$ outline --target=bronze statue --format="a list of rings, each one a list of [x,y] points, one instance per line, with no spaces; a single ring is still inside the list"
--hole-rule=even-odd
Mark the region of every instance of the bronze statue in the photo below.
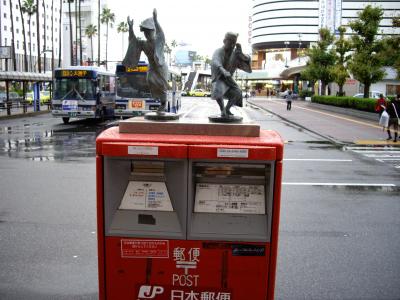
[[[211,64],[212,82],[212,93],[211,97],[216,100],[220,108],[221,116],[215,117],[210,117],[210,120],[217,122],[226,122],[241,121],[240,117],[233,116],[230,110],[231,107],[242,102],[242,92],[240,88],[233,79],[232,76],[237,69],[240,69],[249,73],[251,73],[251,61],[250,57],[242,53],[241,45],[237,41],[238,34],[230,32],[227,32],[223,41],[224,46],[216,50],[213,55]],[[229,99],[225,108],[223,99]]]
[[[127,52],[122,64],[131,67],[135,67],[137,66],[142,50],[148,58],[149,64],[149,69],[147,75],[147,79],[152,97],[160,100],[161,104],[157,112],[162,115],[165,111],[167,96],[167,91],[169,88],[167,80],[168,72],[168,68],[164,56],[164,52],[165,38],[164,33],[157,19],[157,12],[155,8],[153,11],[153,17],[145,20],[140,24],[140,29],[144,34],[146,38],[145,41],[137,38],[133,31],[133,21],[128,16],[127,20],[129,28],[129,44]]]

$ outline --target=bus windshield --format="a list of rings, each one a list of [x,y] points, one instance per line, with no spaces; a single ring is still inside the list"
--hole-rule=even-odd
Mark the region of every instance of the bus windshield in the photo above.
[[[135,73],[131,72],[129,73],[117,74],[118,78],[117,79],[117,96],[121,97],[134,98],[142,98],[151,97],[151,95],[146,76],[148,75],[143,72],[139,72]]]
[[[71,100],[81,100],[96,99],[95,81],[91,79],[83,78],[56,78],[55,84],[54,99],[58,100],[62,100],[66,99]]]

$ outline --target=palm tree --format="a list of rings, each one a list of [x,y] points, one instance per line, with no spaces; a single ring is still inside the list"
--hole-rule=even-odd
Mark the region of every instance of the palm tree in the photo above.
[[[41,38],[40,33],[40,20],[39,15],[40,17],[39,10],[39,0],[37,0],[36,3],[36,10],[37,8],[36,17],[36,33],[37,47],[37,51],[38,55],[37,58],[38,72],[41,73],[41,63],[40,48],[41,50],[40,43]]]
[[[59,11],[59,41],[59,45],[58,52],[59,50],[58,57],[58,67],[61,67],[61,43],[62,21],[62,4],[63,0],[60,0]]]
[[[172,40],[171,43],[170,47],[171,45],[171,52],[172,54],[173,49],[178,46],[178,44],[176,40]],[[170,55],[170,64],[171,66],[171,62],[172,58],[170,53]]]
[[[33,71],[32,58],[32,52],[31,33],[31,18],[36,12],[36,6],[33,1],[34,0],[24,0],[24,2],[22,8],[21,8],[23,13],[25,13],[28,15],[29,25],[29,37],[30,63],[30,67],[31,71]],[[39,48],[38,51],[39,53]]]
[[[98,51],[97,64],[99,67],[100,63],[100,42],[101,36],[100,32],[101,28],[101,16],[100,12],[101,10],[101,6],[100,1],[102,0],[98,0],[98,31]]]
[[[122,33],[122,56],[120,57],[123,57],[124,45],[124,33],[128,32],[128,26],[127,22],[126,22],[123,21],[119,23],[117,27],[117,31],[118,33]]]
[[[44,40],[43,49],[46,50],[46,32],[46,9],[44,0],[42,0],[43,11],[44,17]],[[43,50],[44,56],[43,62],[44,60],[43,67],[45,73],[46,71],[46,52],[44,51]],[[40,54],[39,55],[40,57]]]
[[[75,5],[75,65],[78,65],[78,8],[77,1],[79,0],[76,0],[74,1]]]
[[[97,29],[95,25],[91,24],[89,25],[88,25],[85,31],[86,36],[89,38],[90,38],[91,46],[91,61],[93,61],[93,37],[96,36],[97,32]]]
[[[73,41],[72,26],[71,9],[71,2],[75,1],[73,0],[67,0],[68,2],[68,6],[69,20],[69,24],[70,42],[70,64],[73,65],[74,65],[73,60]],[[61,49],[62,48],[58,49],[61,50]]]
[[[24,71],[27,72],[28,72],[28,64],[27,57],[26,40],[25,28],[24,17],[23,12],[21,4],[21,0],[18,0],[18,2],[20,10],[21,19],[23,35],[23,40],[24,56]]]
[[[166,43],[164,47],[164,53],[168,54],[167,55],[167,59],[169,67],[171,64],[171,56],[170,58],[172,51],[172,50],[170,46]]]
[[[107,63],[108,57],[108,32],[109,24],[111,24],[112,25],[115,21],[115,14],[111,12],[111,9],[104,7],[101,16],[101,22],[102,24],[106,24],[106,64],[106,68],[107,70],[107,66],[108,62]]]
[[[12,52],[13,70],[16,71],[16,62],[15,45],[14,27],[13,15],[12,2],[12,0],[9,0],[10,11],[11,25],[11,31],[12,35],[11,42]]]
[[[80,57],[80,65],[82,65],[82,38],[81,21],[81,0],[77,0],[79,1],[79,7],[78,11],[79,15],[79,41]]]
[[[54,0],[52,0],[51,3],[51,31],[51,53],[52,57],[51,68],[52,73],[54,70]]]

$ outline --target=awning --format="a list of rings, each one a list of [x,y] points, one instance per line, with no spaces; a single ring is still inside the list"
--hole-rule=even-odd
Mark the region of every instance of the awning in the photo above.
[[[281,72],[280,75],[282,78],[287,79],[288,79],[294,76],[294,75],[299,74],[304,70],[306,66],[305,65],[303,66],[299,66],[288,68]]]
[[[52,81],[52,77],[51,74],[41,73],[26,72],[10,71],[4,71],[6,72],[1,71],[0,74],[0,81],[30,81],[34,82],[43,81]]]

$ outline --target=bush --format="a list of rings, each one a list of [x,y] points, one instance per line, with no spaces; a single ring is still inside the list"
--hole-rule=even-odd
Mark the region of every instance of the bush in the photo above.
[[[303,98],[310,97],[311,97],[315,94],[311,91],[307,90],[301,90],[299,93],[299,97],[305,99]]]
[[[368,98],[345,97],[331,96],[312,96],[312,102],[329,105],[348,108],[370,112],[375,112],[376,99]]]

